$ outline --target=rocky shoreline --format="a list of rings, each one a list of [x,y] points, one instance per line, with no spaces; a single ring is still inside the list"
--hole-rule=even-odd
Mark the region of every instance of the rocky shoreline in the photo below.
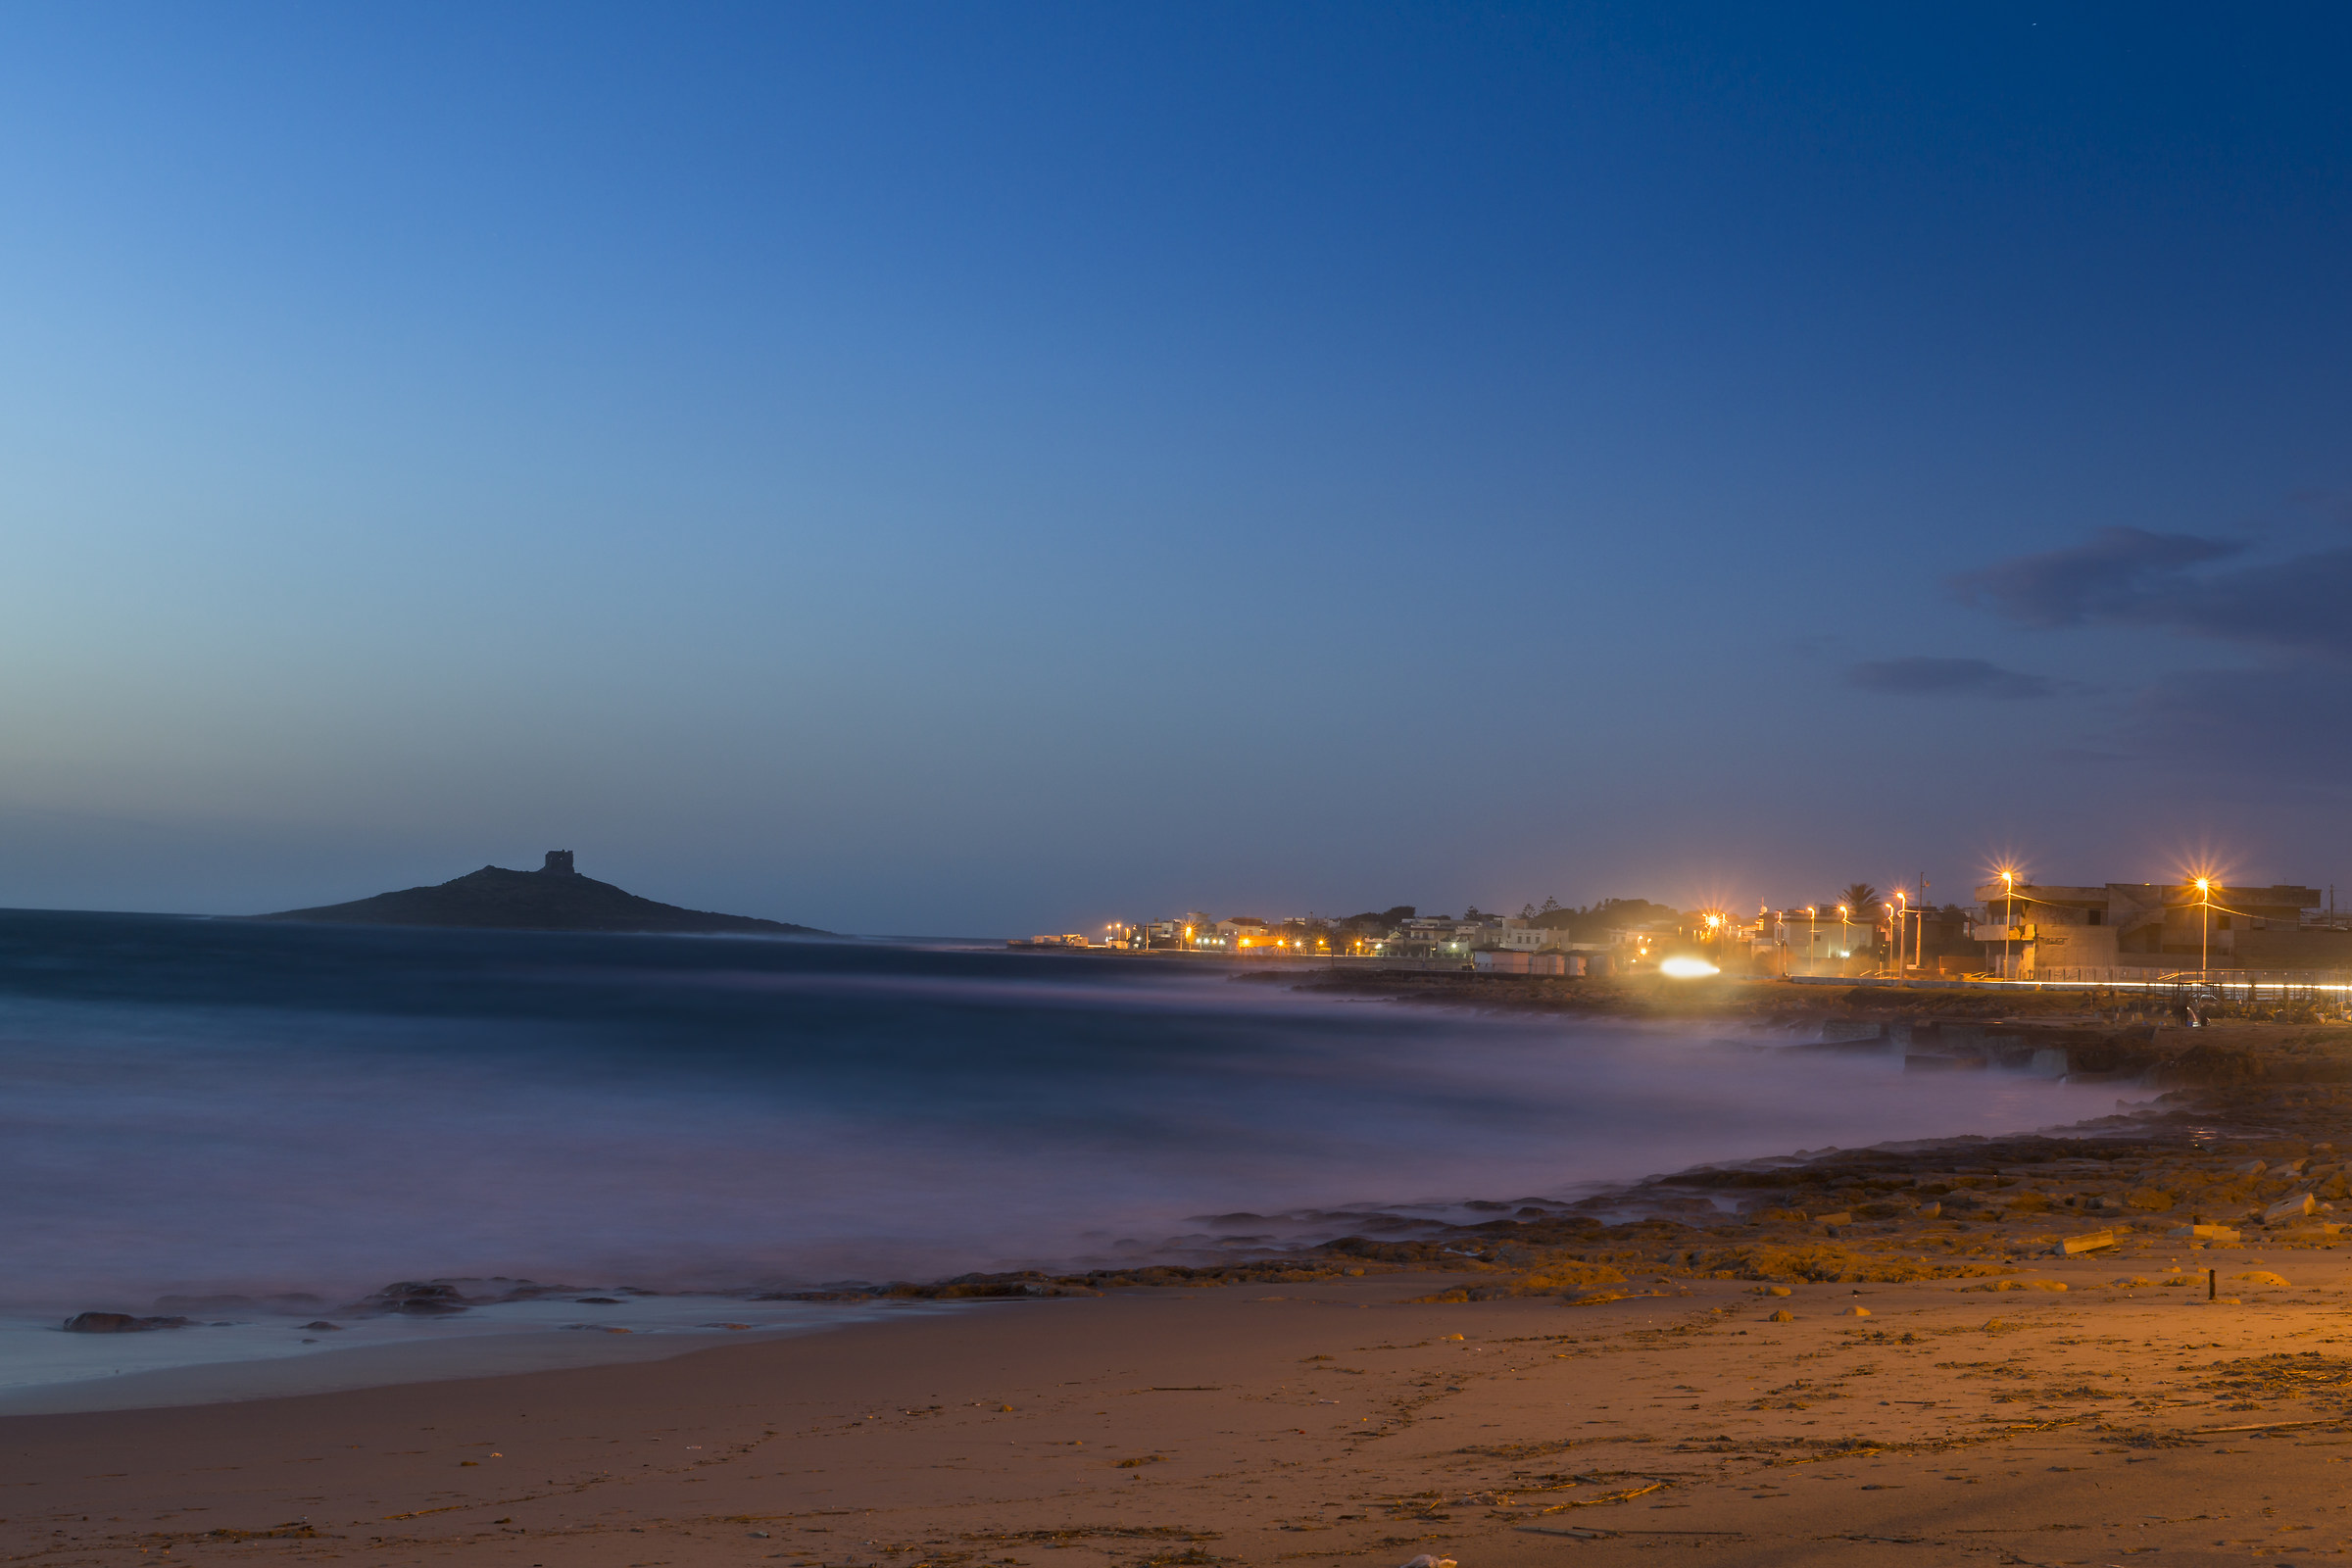
[[[1721,1050],[1902,1054],[1907,1071],[2025,1070],[2155,1092],[2153,1099],[2075,1127],[1998,1138],[1957,1137],[1702,1166],[1620,1185],[1569,1201],[1539,1198],[1472,1201],[1494,1218],[1452,1225],[1410,1213],[1350,1216],[1356,1232],[1308,1248],[1270,1245],[1224,1261],[1055,1271],[1027,1270],[758,1294],[753,1299],[815,1301],[992,1299],[1087,1296],[1137,1288],[1298,1284],[1409,1270],[1461,1276],[1439,1299],[1548,1297],[1587,1305],[1701,1278],[1761,1283],[1887,1282],[2009,1276],[2038,1258],[2161,1242],[2194,1250],[2339,1246],[2338,1202],[2352,1219],[2352,1026],[2238,1016],[2191,1029],[2139,1008],[2084,1009],[2079,997],[1918,993],[1859,988],[1794,997],[1788,986],[1722,987],[1707,996],[1630,985],[1526,984],[1500,992],[1455,985],[1453,976],[1408,974],[1301,983],[1298,989],[1384,993],[1416,1004],[1462,1003],[1660,1021],[1701,1018],[1741,1031],[1711,1042]],[[495,1301],[576,1294],[580,1288],[503,1280],[492,1294],[467,1296],[452,1281],[392,1285],[342,1313],[438,1314]],[[189,1320],[83,1314],[82,1333],[176,1328]],[[172,1298],[156,1303],[165,1311],[232,1304]],[[1262,1216],[1227,1215],[1218,1224],[1245,1229]]]
[[[1716,1043],[1733,1048],[1867,1049],[1882,1045],[1904,1047],[1909,1070],[2028,1068],[2040,1052],[2065,1053],[2064,1074],[2081,1081],[2132,1081],[2163,1088],[2305,1083],[2352,1083],[2352,1022],[2304,1002],[2203,1004],[2195,1019],[2158,994],[2104,988],[2066,991],[1964,990],[1737,980],[1679,982],[1650,977],[1615,981],[1454,972],[1325,971],[1255,972],[1235,977],[1238,984],[1278,984],[1300,994],[1372,998],[1406,1005],[1440,1006],[1517,1015],[1559,1015],[1630,1022],[1712,1022],[1742,1031]]]
[[[1488,1204],[1506,1213],[1476,1225],[1443,1225],[1408,1216],[1374,1216],[1363,1233],[1295,1251],[1207,1265],[1159,1265],[1057,1274],[1034,1271],[789,1294],[790,1299],[945,1299],[1087,1295],[1141,1287],[1294,1284],[1397,1270],[1466,1275],[1460,1287],[1431,1299],[1554,1297],[1569,1304],[1594,1304],[1688,1279],[1863,1283],[2007,1276],[2040,1259],[2160,1241],[2190,1250],[2337,1247],[2344,1231],[2333,1209],[2352,1193],[2352,1168],[2325,1133],[2352,1126],[2352,1091],[2322,1089],[2286,1094],[2239,1090],[2171,1092],[2157,1105],[2053,1133],[1896,1144],[1686,1170],[1608,1190],[1568,1204],[1534,1199]]]
[[[1566,1200],[1495,1198],[1449,1211],[1350,1214],[1352,1233],[1316,1247],[1245,1249],[1205,1265],[992,1274],[789,1296],[852,1300],[1072,1298],[1014,1312],[873,1312],[820,1336],[752,1335],[649,1361],[520,1372],[500,1360],[444,1366],[435,1382],[258,1398],[244,1386],[200,1404],[0,1418],[17,1501],[11,1549],[62,1561],[299,1539],[315,1556],[624,1564],[779,1551],[807,1567],[891,1560],[968,1568],[1080,1546],[1133,1567],[1450,1555],[1497,1568],[1547,1568],[1566,1550],[1597,1568],[1636,1568],[1664,1548],[1744,1561],[2109,1563],[2137,1551],[2192,1566],[2343,1545],[2334,1512],[2352,1377],[2341,1322],[2352,1297],[2329,1205],[2352,1200],[2352,1085],[2334,1081],[2343,1032],[2250,1018],[2190,1032],[2154,1018],[2028,1018],[2066,1034],[2067,1070],[2132,1078],[2229,1055],[2230,1080],[2131,1090],[2114,1113],[2040,1133],[1908,1141],[1695,1166]],[[1974,1021],[1986,1070],[2037,1070],[2003,1040],[2018,1020],[1839,1011],[1804,1026],[1759,1012],[1714,1016],[1720,1050],[1963,1052]],[[403,1282],[348,1308],[430,1319],[553,1287],[492,1280]],[[208,1314],[230,1298],[185,1298],[157,1308]],[[568,1295],[586,1314],[619,1309],[612,1296]],[[1238,1213],[1211,1228],[1272,1231]],[[2094,1035],[2119,1054],[2091,1067]]]
[[[1906,1071],[2040,1070],[2047,1076],[2161,1092],[2151,1101],[2071,1128],[2001,1138],[1959,1137],[1698,1167],[1608,1189],[1568,1204],[1539,1198],[1485,1202],[1496,1219],[1451,1226],[1409,1215],[1371,1215],[1359,1233],[1310,1248],[1205,1265],[965,1275],[947,1281],[803,1294],[804,1298],[1054,1296],[1146,1287],[1294,1284],[1396,1269],[1466,1275],[1453,1299],[1542,1296],[1587,1305],[1691,1279],[1795,1282],[1893,1282],[2015,1274],[2034,1258],[2117,1250],[2156,1241],[2191,1250],[2339,1246],[2335,1205],[2352,1198],[2352,1171],[2337,1144],[2352,1148],[2352,1026],[2326,1023],[2298,1008],[2221,1009],[2194,1029],[2138,997],[1801,987],[1768,982],[1693,987],[1416,972],[1301,976],[1296,972],[1241,977],[1311,993],[1383,996],[1403,1004],[1740,1026],[1741,1034],[1712,1042],[1724,1050],[1902,1053]]]

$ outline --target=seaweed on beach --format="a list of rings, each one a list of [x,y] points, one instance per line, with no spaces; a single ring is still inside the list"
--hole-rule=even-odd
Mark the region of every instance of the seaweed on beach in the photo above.
[[[2197,1386],[2242,1400],[2296,1400],[2313,1401],[2339,1408],[2352,1404],[2352,1358],[2308,1351],[2276,1353],[2219,1361],[2202,1370],[2219,1375],[2208,1378]]]
[[[1423,1299],[1475,1301],[1541,1296],[1588,1298],[1599,1289],[1629,1283],[1623,1265],[1641,1260],[1660,1268],[1666,1277],[1805,1283],[1892,1283],[1976,1277],[2002,1273],[2004,1264],[1971,1261],[1933,1261],[1904,1253],[1862,1250],[1834,1243],[1792,1239],[1782,1242],[1745,1242],[1729,1246],[1685,1248],[1661,1256],[1618,1250],[1527,1260],[1519,1269],[1485,1263],[1480,1271],[1502,1276],[1437,1294]]]
[[[1507,1214],[1469,1223],[1367,1215],[1366,1230],[1313,1246],[1203,1264],[1143,1264],[1074,1273],[1017,1272],[795,1294],[803,1298],[1003,1298],[1088,1295],[1124,1289],[1303,1285],[1397,1270],[1453,1275],[1461,1281],[1416,1298],[1437,1303],[1554,1297],[1574,1304],[1686,1291],[1677,1281],[1744,1280],[1785,1284],[1892,1284],[2000,1276],[2071,1240],[2103,1237],[2124,1248],[2191,1223],[2264,1227],[2266,1206],[2308,1193],[2321,1209],[2352,1195],[2352,1163],[2328,1140],[2352,1118],[2352,1092],[2309,1082],[2176,1091],[2126,1113],[2068,1128],[1994,1137],[1959,1136],[1691,1168],[1567,1200],[1518,1201]],[[2264,1237],[2273,1246],[2327,1245],[2342,1230],[2301,1210]]]
[[[1573,1258],[1551,1259],[1528,1273],[1491,1283],[1443,1293],[1423,1299],[1486,1300],[1527,1297],[1557,1296],[1581,1297],[1598,1287],[1626,1284],[1627,1276],[1616,1267]]]
[[[1758,1243],[1693,1252],[1686,1266],[1691,1273],[1717,1279],[1831,1283],[1893,1283],[1982,1276],[2002,1272],[1999,1265],[1972,1262],[1933,1262],[1903,1254],[1866,1251],[1826,1242],[1786,1244]]]
[[[1253,1260],[1208,1266],[1146,1265],[1074,1274],[1050,1274],[1035,1270],[968,1274],[934,1282],[895,1282],[877,1285],[848,1285],[815,1290],[764,1294],[755,1298],[816,1301],[887,1299],[937,1300],[1034,1298],[1099,1296],[1109,1290],[1154,1287],[1211,1288],[1244,1285],[1301,1284],[1391,1270],[1345,1255],[1336,1258],[1312,1256]]]

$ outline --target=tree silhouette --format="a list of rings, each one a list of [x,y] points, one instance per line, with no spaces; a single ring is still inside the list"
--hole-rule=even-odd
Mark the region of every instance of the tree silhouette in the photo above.
[[[1850,885],[1840,893],[1838,901],[1846,906],[1855,917],[1865,917],[1867,913],[1880,900],[1880,894],[1875,887],[1865,882],[1858,882]]]

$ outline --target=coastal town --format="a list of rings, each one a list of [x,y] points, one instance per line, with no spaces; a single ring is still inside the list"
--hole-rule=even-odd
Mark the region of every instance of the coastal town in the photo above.
[[[1969,904],[1930,903],[1928,893],[1852,883],[1832,899],[1744,912],[1717,906],[1681,908],[1634,897],[1570,907],[1550,899],[1509,914],[1467,907],[1458,918],[1402,906],[1340,917],[1185,914],[1108,925],[1097,933],[1049,934],[1011,941],[1015,948],[1269,960],[1314,959],[1345,966],[1592,978],[1657,972],[1673,976],[1831,977],[2130,985],[2192,974],[2227,981],[2292,981],[2352,968],[2352,910],[2337,910],[2333,889],[2292,884],[2235,887],[2207,874],[2166,883],[2035,884],[2010,869],[1974,887]]]

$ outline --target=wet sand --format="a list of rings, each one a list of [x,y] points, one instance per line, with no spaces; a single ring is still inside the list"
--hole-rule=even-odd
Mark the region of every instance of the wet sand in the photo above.
[[[717,1343],[721,1336],[628,1332],[504,1332],[436,1342],[425,1340],[334,1348],[318,1353],[184,1364],[0,1389],[0,1416],[146,1409],[343,1392],[402,1383],[425,1382],[675,1357]],[[920,1303],[870,1303],[812,1310],[808,1320],[796,1325],[743,1326],[750,1340],[827,1331],[841,1323],[953,1309]],[[121,1337],[107,1336],[102,1344],[117,1345]]]

